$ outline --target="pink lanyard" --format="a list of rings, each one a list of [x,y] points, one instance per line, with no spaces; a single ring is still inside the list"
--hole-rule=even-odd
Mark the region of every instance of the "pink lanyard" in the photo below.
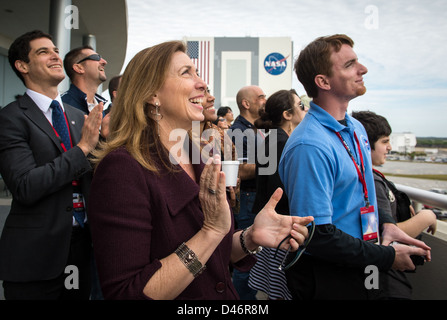
[[[359,179],[362,184],[363,188],[365,202],[367,208],[370,205],[368,197],[368,192],[364,173],[365,171],[362,152],[361,151],[360,145],[359,141],[355,132],[354,133],[354,137],[356,141],[359,152],[361,163],[361,169],[355,160],[354,156],[351,151],[348,145],[339,132],[335,132],[341,141],[347,151],[353,162],[357,171]]]

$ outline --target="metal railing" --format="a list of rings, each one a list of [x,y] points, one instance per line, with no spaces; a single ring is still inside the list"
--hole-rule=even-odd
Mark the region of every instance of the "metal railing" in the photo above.
[[[409,273],[407,275],[413,287],[413,299],[420,300],[447,300],[447,289],[445,285],[447,282],[447,275],[445,267],[447,264],[447,220],[439,220],[438,218],[437,223],[436,233],[433,235],[423,232],[422,240],[432,248],[432,261],[422,266],[418,267],[416,273]],[[424,190],[412,187],[396,184],[396,187],[401,191],[405,192],[411,199],[416,212],[423,208],[424,204],[438,209],[447,210],[447,195]]]
[[[438,209],[447,210],[447,195],[434,192],[411,187],[398,184],[395,184],[400,191],[405,192],[409,196],[413,203],[413,206],[416,212],[423,209],[424,205],[431,206]],[[439,239],[445,241],[447,247],[447,220],[437,220],[437,230],[434,236]]]
[[[400,191],[404,192],[414,201],[442,209],[447,210],[447,195],[441,194],[412,187],[402,185],[398,184],[395,184]]]

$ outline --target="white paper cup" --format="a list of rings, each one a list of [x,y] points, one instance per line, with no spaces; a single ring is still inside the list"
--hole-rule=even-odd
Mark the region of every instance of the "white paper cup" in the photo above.
[[[221,162],[222,166],[222,170],[225,174],[226,182],[226,186],[236,186],[237,182],[239,163],[239,161],[223,161]]]

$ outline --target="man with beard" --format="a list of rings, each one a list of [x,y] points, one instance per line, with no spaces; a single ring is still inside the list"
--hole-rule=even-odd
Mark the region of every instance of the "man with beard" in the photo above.
[[[234,142],[240,163],[239,169],[240,187],[240,197],[239,212],[235,214],[235,219],[237,228],[242,229],[248,228],[253,222],[257,213],[252,210],[256,195],[256,156],[257,148],[263,141],[263,136],[261,132],[257,130],[254,124],[255,120],[259,118],[259,110],[264,109],[266,102],[266,95],[261,87],[254,85],[245,86],[239,90],[236,96],[236,100],[240,114],[235,120],[231,127],[233,143]],[[233,272],[233,282],[239,295],[242,300],[256,300],[256,290],[251,289],[248,285],[249,273],[250,272],[236,269]],[[243,136],[242,142],[237,138],[239,135]]]
[[[97,93],[98,88],[107,78],[105,72],[105,66],[107,65],[107,61],[98,54],[89,46],[74,48],[69,52],[67,54],[64,59],[64,68],[67,75],[71,81],[70,89],[62,95],[62,101],[73,106],[88,114],[93,108],[95,106],[101,102],[105,105],[107,100],[98,94]]]
[[[358,60],[352,39],[345,35],[334,35],[316,39],[302,50],[295,64],[296,74],[309,96],[313,98],[307,116],[293,132],[286,145],[280,161],[279,172],[289,199],[290,215],[314,215],[316,225],[313,237],[302,257],[291,253],[286,261],[286,274],[288,285],[294,299],[371,299],[375,297],[375,285],[366,285],[367,267],[373,266],[379,270],[415,270],[410,255],[426,256],[430,260],[430,248],[405,234],[383,214],[378,212],[370,154],[370,147],[365,129],[358,121],[347,114],[349,101],[367,92],[362,77],[369,71]],[[412,247],[401,244],[389,246],[392,241],[418,246]]]
[[[64,69],[71,81],[70,89],[61,96],[63,102],[81,110],[88,115],[93,108],[100,103],[104,106],[107,100],[97,93],[98,88],[107,78],[105,72],[105,67],[108,62],[104,59],[89,46],[85,46],[72,49],[64,58]],[[97,275],[94,259],[92,259],[92,300],[101,300],[103,299]],[[105,111],[100,132],[102,139],[106,138],[108,134],[109,115],[105,116]]]
[[[199,140],[200,142],[201,151],[204,161],[216,154],[220,153],[222,160],[237,160],[236,150],[230,137],[229,137],[224,129],[214,124],[218,117],[214,106],[215,98],[211,93],[209,88],[207,87],[205,91],[204,98],[202,102],[204,119],[200,124],[198,132],[193,129],[191,132],[190,138]],[[227,187],[227,194],[230,205],[234,213],[239,211],[237,198],[239,198],[239,184],[235,187]]]

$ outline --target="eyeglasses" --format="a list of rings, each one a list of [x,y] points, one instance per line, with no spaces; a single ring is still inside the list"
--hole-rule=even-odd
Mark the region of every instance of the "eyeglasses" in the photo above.
[[[299,107],[302,111],[306,111],[306,107],[302,101],[299,103]],[[295,108],[293,107],[286,110],[287,111],[291,111]]]
[[[288,255],[290,251],[291,246],[290,245],[279,267],[278,268],[279,270],[283,270],[285,271],[292,267],[299,259],[306,249],[313,237],[315,229],[315,223],[316,222],[312,221],[310,226],[308,226],[309,232],[308,237],[302,246],[299,247],[294,258],[288,265],[284,266],[284,264]],[[287,240],[292,236],[289,235],[281,241],[277,247],[274,255],[273,259],[276,259],[277,254],[280,247],[283,242]]]
[[[219,117],[218,121],[222,122],[226,120],[224,118],[220,118]]]
[[[99,61],[101,60],[101,56],[98,54],[93,54],[84,58],[78,62],[76,63],[78,64],[87,60]]]

